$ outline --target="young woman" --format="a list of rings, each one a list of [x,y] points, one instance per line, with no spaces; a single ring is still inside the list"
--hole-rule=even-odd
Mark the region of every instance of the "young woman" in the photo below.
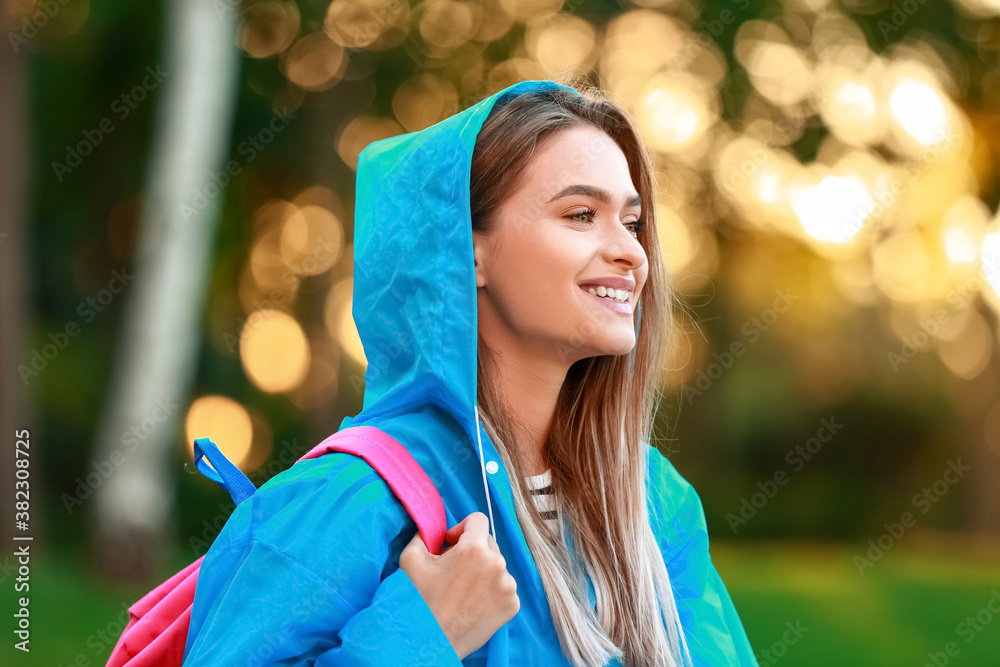
[[[669,330],[670,286],[657,239],[652,161],[626,111],[599,93],[548,81],[525,81],[507,88],[432,127],[372,143],[359,155],[354,238],[355,270],[353,314],[367,354],[363,411],[340,426],[375,425],[405,445],[435,483],[446,505],[449,547],[439,556],[428,553],[411,520],[382,479],[360,458],[338,453],[300,463],[269,481],[236,509],[202,563],[183,665],[329,665],[648,666],[757,665],[734,606],[711,561],[699,496],[650,442],[657,383]]]

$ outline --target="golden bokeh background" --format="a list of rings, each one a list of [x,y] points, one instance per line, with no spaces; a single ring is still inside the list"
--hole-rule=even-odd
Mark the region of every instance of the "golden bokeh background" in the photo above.
[[[783,646],[786,665],[923,665],[955,640],[967,665],[993,665],[1000,651],[995,632],[961,640],[956,624],[983,611],[1000,578],[1000,8],[996,0],[411,0],[140,2],[15,0],[0,10],[8,48],[0,58],[0,254],[0,332],[7,375],[0,414],[4,429],[30,428],[41,453],[36,461],[39,567],[76,605],[38,594],[39,635],[49,641],[36,664],[103,663],[111,645],[93,649],[86,638],[113,631],[121,603],[206,551],[231,510],[225,492],[193,471],[193,438],[208,435],[258,486],[288,466],[362,407],[367,358],[352,317],[354,191],[358,154],[373,141],[427,128],[515,82],[530,79],[589,80],[630,111],[656,159],[656,228],[672,280],[676,306],[655,439],[701,494],[716,561],[762,664],[772,664],[786,622],[802,619],[812,628],[800,644]],[[887,530],[956,459],[969,463],[970,472],[936,499],[912,530],[863,568]],[[831,418],[844,429],[796,468],[790,465]],[[761,505],[746,506],[777,472],[792,470],[790,482]],[[108,279],[124,271],[140,276],[118,296]]]

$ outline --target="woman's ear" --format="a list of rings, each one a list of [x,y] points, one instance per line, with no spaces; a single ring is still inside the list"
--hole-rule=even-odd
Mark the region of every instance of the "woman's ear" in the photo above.
[[[485,250],[486,240],[478,232],[473,232],[474,260],[476,284],[477,288],[485,287],[486,282],[485,268],[483,258],[486,254]]]

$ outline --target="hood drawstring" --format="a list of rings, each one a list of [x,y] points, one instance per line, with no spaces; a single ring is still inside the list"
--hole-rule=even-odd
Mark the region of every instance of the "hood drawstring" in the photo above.
[[[474,402],[474,409],[476,420],[476,427],[480,461],[483,477],[484,491],[486,496],[490,522],[490,529],[493,537],[496,539],[496,535],[493,516],[489,490],[487,480],[484,457],[482,448],[481,427],[479,419],[478,404]]]

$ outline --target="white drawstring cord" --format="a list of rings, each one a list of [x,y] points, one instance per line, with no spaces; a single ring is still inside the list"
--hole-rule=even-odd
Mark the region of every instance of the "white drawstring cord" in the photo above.
[[[481,428],[479,420],[478,406],[475,402],[474,407],[476,422],[476,428],[479,451],[479,455],[483,477],[483,481],[488,507],[490,522],[490,527],[492,535],[496,540],[496,535],[490,497],[487,480],[484,457],[482,447]]]

